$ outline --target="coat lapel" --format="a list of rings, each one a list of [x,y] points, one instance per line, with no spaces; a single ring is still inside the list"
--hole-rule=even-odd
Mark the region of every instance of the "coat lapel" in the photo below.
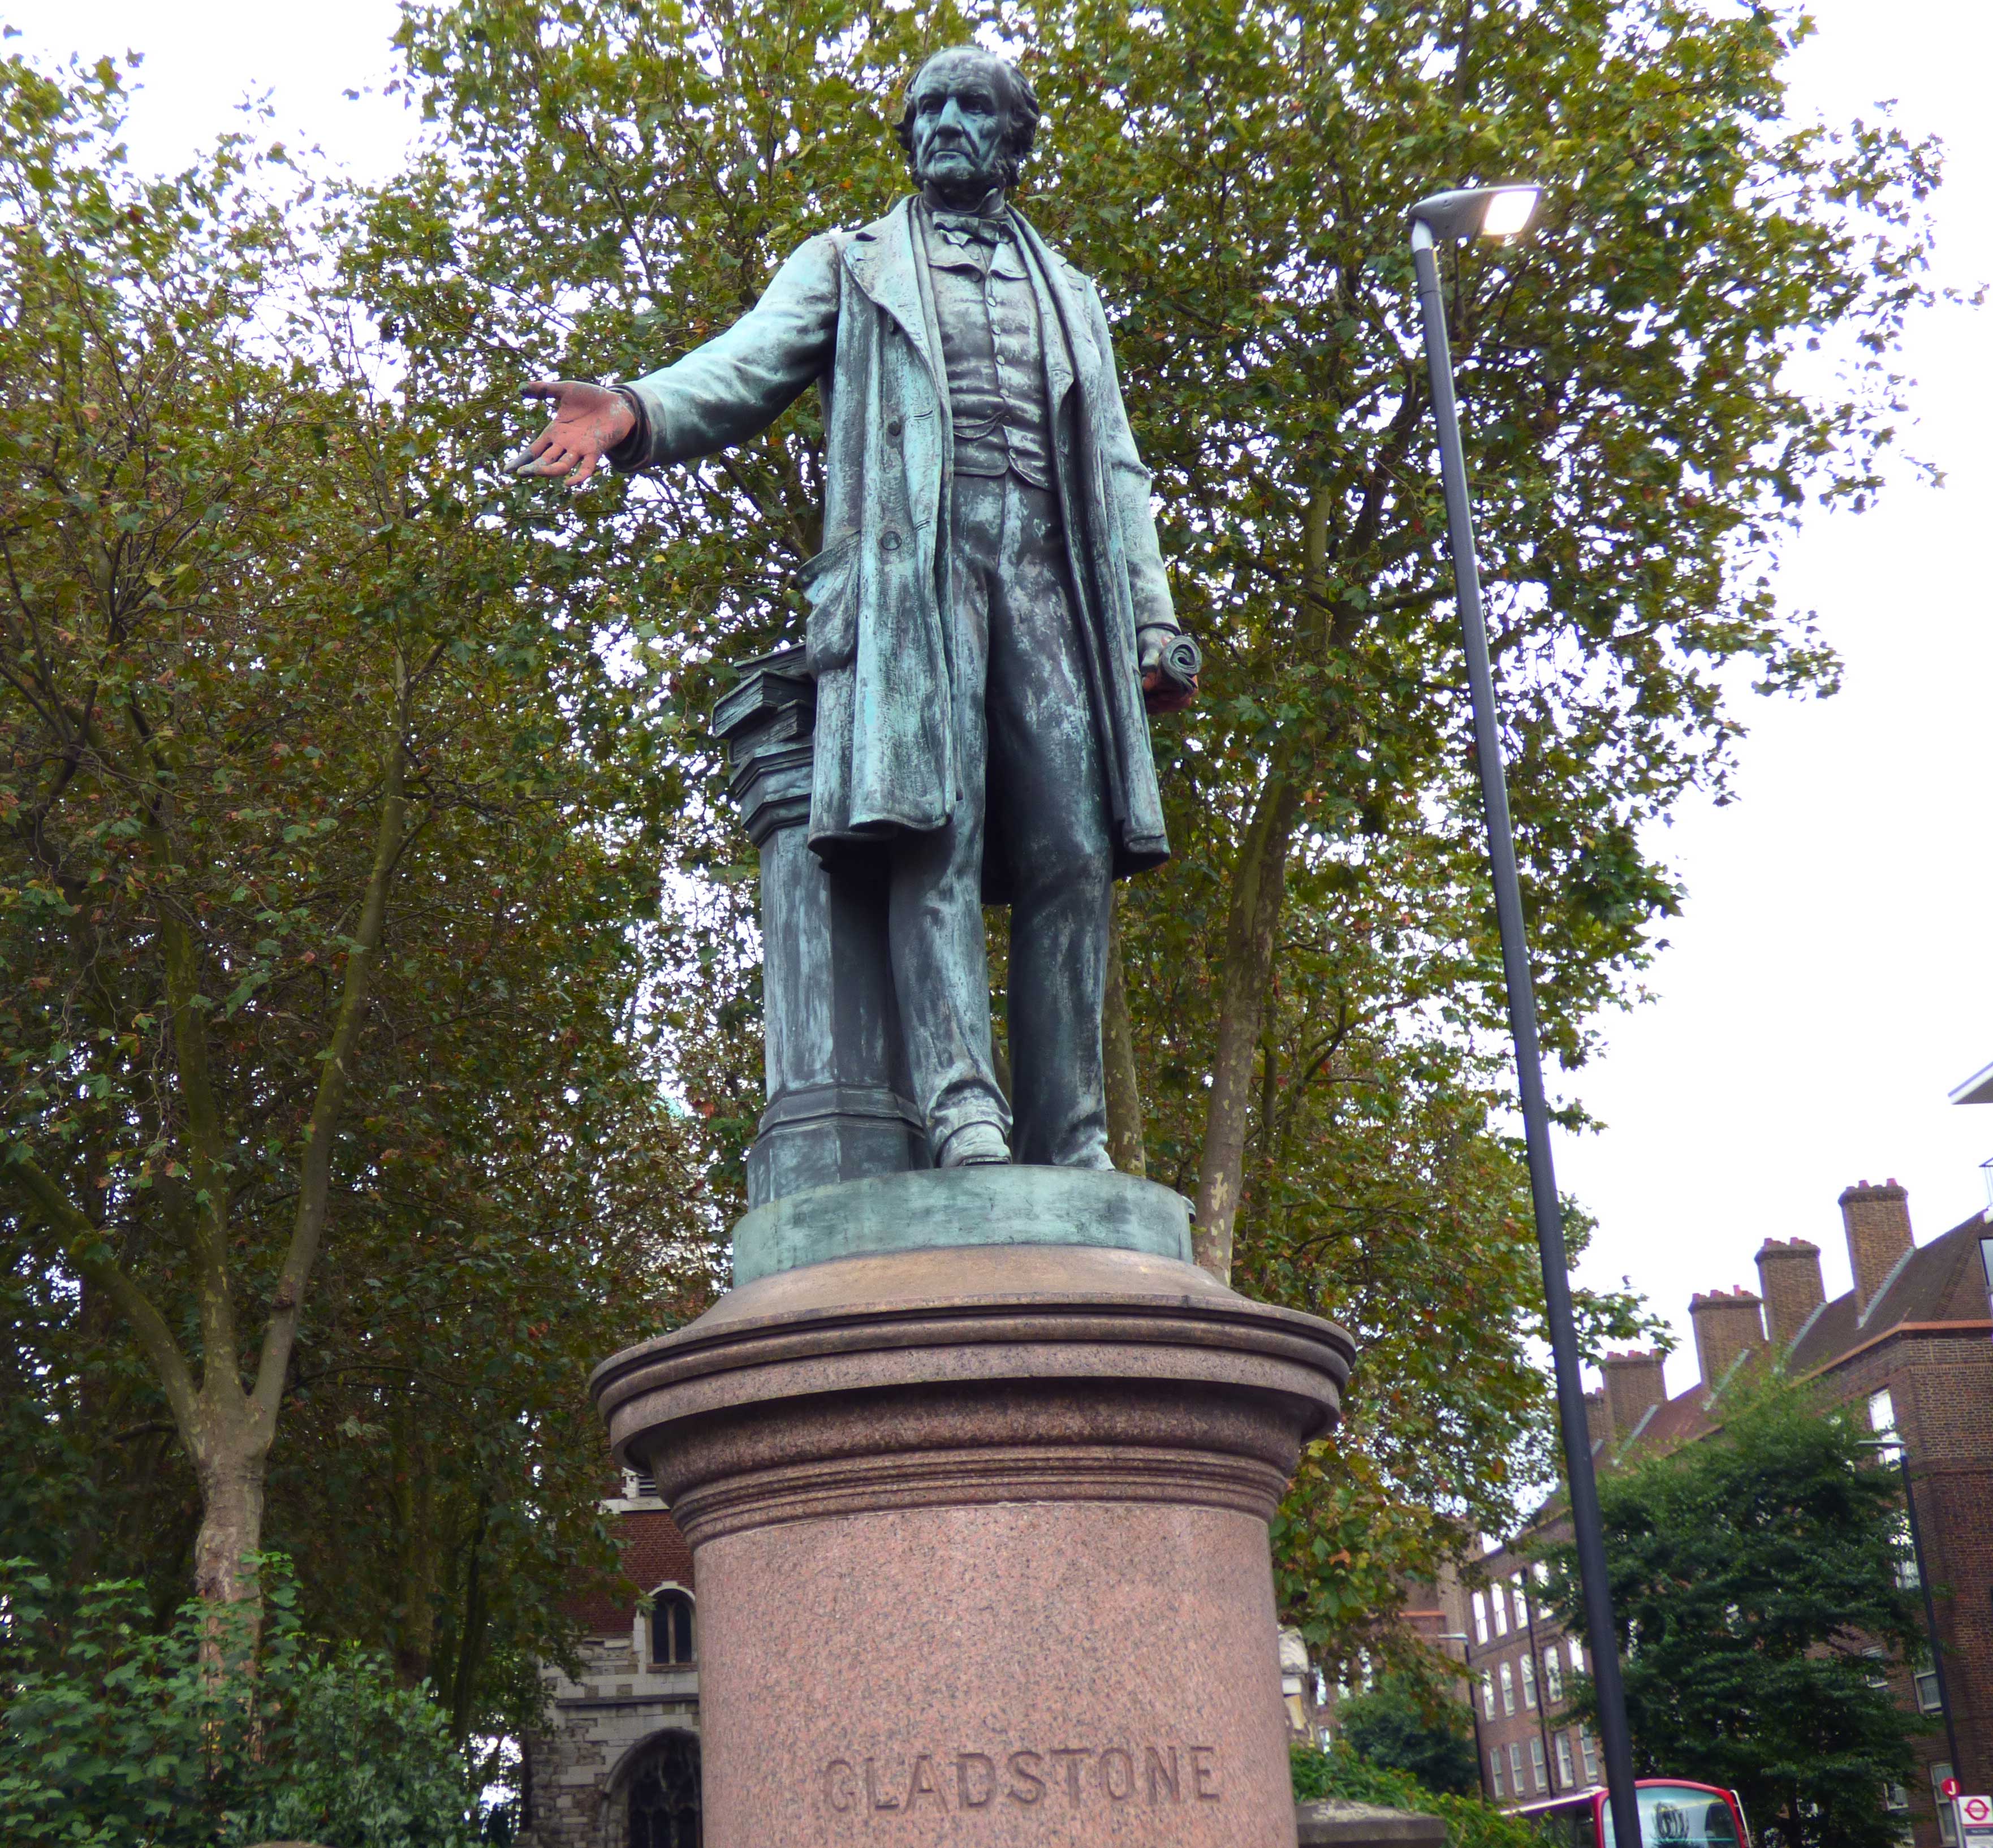
[[[1089,400],[1096,395],[1100,381],[1101,360],[1092,340],[1090,307],[1078,283],[1077,275],[1055,254],[1014,206],[1010,214],[1027,256],[1041,297],[1041,309],[1049,304],[1054,314],[1047,322],[1048,378],[1055,408],[1076,380]],[[1051,338],[1054,325],[1063,329],[1064,340]]]
[[[850,236],[844,248],[844,261],[860,290],[899,326],[937,382],[940,377],[937,356],[932,350],[921,299],[911,199],[903,199],[890,213]]]

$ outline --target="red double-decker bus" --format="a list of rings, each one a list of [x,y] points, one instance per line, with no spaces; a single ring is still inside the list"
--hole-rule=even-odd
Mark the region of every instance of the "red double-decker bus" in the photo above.
[[[1655,1778],[1637,1781],[1636,1792],[1641,1829],[1641,1848],[1751,1848],[1751,1839],[1735,1792],[1686,1780]],[[1554,1798],[1526,1803],[1506,1812],[1538,1824],[1557,1848],[1617,1848],[1607,1792],[1600,1787]]]

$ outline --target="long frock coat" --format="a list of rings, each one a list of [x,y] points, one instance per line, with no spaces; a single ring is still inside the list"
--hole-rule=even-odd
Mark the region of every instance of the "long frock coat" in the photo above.
[[[810,845],[826,857],[846,845],[945,826],[962,791],[956,770],[949,580],[952,442],[944,367],[916,201],[908,199],[863,229],[812,237],[784,264],[756,306],[720,336],[631,386],[648,421],[647,466],[706,456],[758,433],[813,381],[820,388],[826,428],[824,544],[797,576],[810,606],[806,646],[818,692]],[[1013,208],[1010,214],[1037,292],[1054,427],[1055,463],[1112,820],[1117,874],[1140,870],[1168,857],[1137,664],[1137,628],[1177,626],[1150,507],[1150,474],[1140,461],[1120,394],[1105,314],[1094,285],[1050,248]],[[1002,896],[1005,869],[986,866],[986,891]]]

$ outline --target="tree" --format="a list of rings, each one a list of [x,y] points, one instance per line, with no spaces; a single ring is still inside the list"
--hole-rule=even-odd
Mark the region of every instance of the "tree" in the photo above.
[[[1896,1481],[1865,1447],[1862,1427],[1844,1408],[1818,1412],[1800,1388],[1779,1381],[1725,1395],[1717,1431],[1670,1454],[1646,1457],[1600,1478],[1607,1556],[1637,1768],[1641,1775],[1684,1776],[1736,1789],[1755,1827],[1775,1824],[1790,1848],[1882,1848],[1901,1833],[1885,1805],[1888,1787],[1912,1782],[1911,1735],[1923,1724],[1897,1704],[1877,1658],[1914,1655],[1923,1641],[1920,1604],[1901,1580],[1906,1533]],[[1549,1600],[1576,1621],[1575,1556],[1569,1545],[1553,1550]],[[1595,1688],[1581,1677],[1572,1695],[1578,1710],[1595,1713]]]
[[[1337,1716],[1343,1740],[1352,1751],[1373,1764],[1407,1772],[1430,1792],[1464,1796],[1478,1795],[1480,1785],[1479,1761],[1465,1716],[1458,1698],[1414,1682],[1401,1672],[1382,1676],[1370,1691],[1338,1703]]]
[[[1108,1021],[1117,1160],[1197,1197],[1199,1259],[1251,1293],[1342,1317],[1366,1343],[1344,1434],[1308,1457],[1274,1536],[1283,1602],[1325,1658],[1390,1646],[1392,1588],[1509,1522],[1512,1484],[1545,1473],[1550,1423],[1531,1349],[1540,1315],[1523,1175],[1509,1137],[1500,982],[1403,231],[1407,203],[1439,186],[1530,173],[1550,186],[1546,226],[1528,244],[1449,259],[1451,302],[1547,1044],[1578,1065],[1600,1008],[1628,996],[1677,893],[1647,828],[1691,788],[1725,788],[1739,663],[1769,692],[1831,689],[1834,658],[1769,587],[1771,549],[1808,499],[1861,505],[1892,433],[1886,353],[1920,285],[1934,152],[1884,125],[1832,132],[1786,123],[1782,63],[1806,26],[1790,8],[1723,14],[1667,0],[1123,6],[1087,0],[876,10],[841,0],[774,7],[477,0],[408,12],[400,40],[436,134],[411,169],[376,197],[354,283],[409,353],[436,418],[498,456],[528,428],[512,396],[527,375],[632,376],[730,322],[804,236],[878,214],[906,186],[885,122],[921,53],[978,30],[1019,44],[1049,119],[1020,203],[1103,289],[1182,615],[1208,653],[1203,704],[1156,729],[1176,862],[1123,890]],[[820,415],[807,396],[766,436],[706,466],[535,503],[532,579],[545,606],[593,624],[649,678],[659,778],[677,804],[667,844],[715,979],[683,1000],[672,1046],[719,1157],[745,1139],[755,1106],[750,863],[699,719],[739,659],[769,647],[794,620],[790,572],[816,547]],[[1861,357],[1836,396],[1808,400],[1783,376],[1786,352],[1831,323],[1857,331]],[[1632,1326],[1622,1296],[1584,1305],[1595,1337]],[[715,1166],[716,1211],[738,1183]]]
[[[667,1286],[668,1249],[693,1304],[713,1283],[675,1122],[655,1082],[645,996],[658,896],[644,782],[594,743],[620,736],[630,705],[586,634],[565,636],[516,597],[509,536],[445,439],[381,387],[381,359],[321,266],[340,224],[275,150],[228,141],[202,169],[143,183],[121,166],[119,73],[109,63],[51,80],[15,59],[0,67],[0,253],[9,309],[0,334],[0,1218],[19,1372],[33,1396],[36,1447],[81,1491],[100,1471],[163,1608],[176,1604],[188,1542],[197,1590],[213,1606],[248,1599],[272,1496],[333,1625],[389,1650],[406,1679],[436,1679],[460,1737],[478,1715],[537,1698],[534,1656],[559,1650],[573,1574],[614,1570],[596,1508],[603,1469],[582,1381]],[[94,1576],[89,1501],[63,1512],[13,1491],[0,1509],[79,1576]],[[272,1472],[280,1420],[300,1426],[298,1452]],[[115,1460],[136,1453],[149,1467],[134,1494]]]
[[[259,1636],[246,1601],[222,1609],[190,1599],[163,1632],[155,1632],[143,1594],[130,1583],[94,1583],[72,1597],[19,1559],[0,1563],[0,1590],[9,1619],[0,1639],[7,1700],[0,1713],[0,1800],[14,1848],[228,1848],[279,1836],[336,1841],[359,1848],[470,1848],[481,1838],[470,1771],[432,1703],[397,1686],[386,1663],[354,1650],[328,1651],[303,1633],[288,1565],[278,1560],[268,1589],[272,1622]],[[217,1628],[230,1634],[229,1667],[218,1672],[206,1660]]]

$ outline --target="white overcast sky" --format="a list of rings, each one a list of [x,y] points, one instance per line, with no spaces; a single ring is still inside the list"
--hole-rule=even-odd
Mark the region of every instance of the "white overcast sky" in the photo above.
[[[1907,446],[1945,471],[1942,489],[1899,479],[1870,514],[1817,518],[1785,555],[1780,585],[1793,606],[1814,610],[1847,662],[1846,690],[1827,702],[1753,704],[1736,804],[1687,807],[1668,836],[1689,900],[1651,976],[1652,1003],[1610,1023],[1610,1051],[1574,1087],[1606,1128],[1557,1148],[1561,1179],[1598,1215],[1602,1229],[1584,1275],[1603,1283],[1626,1275],[1679,1329],[1671,1389],[1694,1377],[1687,1300],[1694,1290],[1756,1283],[1750,1258],[1765,1235],[1808,1235],[1824,1247],[1831,1294],[1848,1284],[1835,1196],[1849,1182],[1897,1177],[1908,1187],[1920,1238],[1930,1238],[1986,1204],[1979,1163],[1993,1155],[1993,1109],[1950,1107],[1947,1091],[1993,1058],[1989,927],[1993,922],[1993,633],[1986,575],[1993,463],[1984,436],[1993,416],[1987,313],[1941,307],[1918,318],[1901,358],[1916,380]],[[215,0],[4,0],[0,15],[22,35],[14,43],[44,56],[138,50],[146,56],[128,139],[138,163],[169,166],[209,141],[246,93],[270,89],[284,130],[369,179],[392,173],[412,125],[398,99],[383,97],[397,9],[387,0],[299,6]],[[1938,279],[1969,289],[1993,275],[1993,118],[1984,91],[1993,32],[1984,0],[1815,0],[1820,30],[1795,62],[1795,113],[1841,122],[1891,98],[1904,125],[1944,138],[1950,178],[1939,202]]]

